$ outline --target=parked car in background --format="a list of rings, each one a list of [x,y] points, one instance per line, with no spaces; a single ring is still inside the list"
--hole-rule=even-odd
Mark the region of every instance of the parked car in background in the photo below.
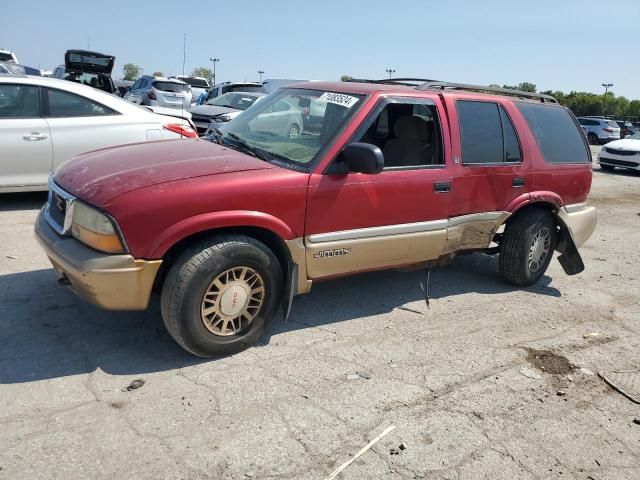
[[[65,54],[65,62],[64,66],[59,66],[55,68],[52,74],[53,78],[62,79],[77,83],[83,84],[110,94],[119,95],[119,91],[111,78],[115,57],[113,56],[91,51],[81,50],[68,50]]]
[[[0,48],[0,61],[4,62],[8,62],[19,63],[15,53],[9,50],[4,49]]]
[[[631,135],[635,132],[635,128],[631,122],[622,120],[617,120],[615,121],[620,128],[620,138],[623,139],[630,135]]]
[[[265,95],[264,93],[246,92],[230,92],[209,100],[205,104],[192,106],[190,112],[192,115],[192,119],[200,135],[207,134],[208,130],[214,129],[223,124],[229,121],[240,113],[248,108]]]
[[[199,96],[204,93],[207,92],[210,87],[208,80],[202,77],[187,76],[177,75],[168,78],[174,78],[182,81],[190,85],[191,89],[192,98],[191,102],[194,103]]]
[[[146,75],[138,79],[124,96],[128,101],[142,105],[157,106],[179,109],[189,110],[192,96],[189,85],[180,80]]]
[[[88,302],[111,310],[143,310],[148,307],[154,286],[160,293],[161,313],[170,335],[186,350],[198,356],[229,354],[254,344],[283,304],[286,317],[294,295],[308,293],[316,282],[366,271],[445,264],[460,252],[499,254],[498,268],[507,281],[522,288],[536,283],[545,273],[556,249],[565,272],[571,276],[585,270],[578,249],[591,235],[596,225],[596,209],[586,204],[592,178],[591,153],[573,115],[550,96],[521,92],[505,97],[503,89],[433,82],[415,86],[393,85],[386,83],[313,82],[275,91],[219,129],[215,143],[170,141],[120,147],[86,154],[57,170],[52,180],[53,194],[36,221],[36,236],[63,281]],[[277,112],[302,115],[302,99],[326,104],[320,135],[290,135]],[[100,225],[100,235],[90,233],[93,225]]]
[[[308,82],[310,80],[294,79],[266,79],[261,83],[268,94],[280,88],[286,87],[293,84],[300,83]]]
[[[17,75],[0,75],[0,140],[2,164],[0,170],[0,192],[46,190],[48,178],[51,171],[79,153],[111,146],[144,141],[197,136],[188,121],[167,116],[158,115],[115,96],[84,85],[52,78]]]
[[[262,84],[255,82],[224,82],[215,85],[211,88],[202,103],[205,103],[209,100],[226,93],[237,91],[245,92],[268,93]]]
[[[37,76],[42,76],[40,70],[32,67],[30,67],[12,62],[0,61],[0,73],[7,74],[19,74]]]
[[[117,80],[117,79],[113,81],[115,85],[118,90],[120,96],[123,97],[129,91],[131,87],[134,83],[133,81],[125,80]]]
[[[640,133],[636,133],[623,139],[611,142],[602,148],[597,158],[597,162],[603,170],[610,171],[614,170],[616,167],[635,170],[640,170]]]
[[[616,121],[602,117],[593,117],[589,116],[585,117],[578,117],[579,124],[586,128],[588,141],[592,145],[597,145],[620,139],[620,128]]]

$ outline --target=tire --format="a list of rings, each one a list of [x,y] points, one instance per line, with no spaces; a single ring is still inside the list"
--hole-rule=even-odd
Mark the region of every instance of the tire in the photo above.
[[[283,286],[283,274],[278,259],[268,247],[253,238],[239,235],[225,236],[213,238],[190,247],[179,256],[170,269],[163,285],[161,296],[161,310],[164,323],[169,333],[178,344],[190,353],[202,357],[232,354],[253,345],[258,339],[277,311]]]
[[[597,145],[599,144],[599,140],[597,136],[597,135],[592,132],[591,132],[587,134],[588,143],[591,145]]]
[[[605,171],[607,171],[609,172],[614,170],[615,168],[615,166],[608,165],[602,164],[600,164],[600,168]]]
[[[289,138],[297,138],[300,134],[300,128],[297,124],[293,124],[291,125],[290,125],[287,131],[287,134]]]
[[[555,222],[550,213],[545,210],[536,208],[520,213],[507,224],[503,237],[500,243],[499,266],[501,273],[507,281],[518,286],[529,286],[537,282],[545,272],[551,260],[557,241],[557,230]],[[542,242],[542,248],[536,249],[536,240],[538,246]]]

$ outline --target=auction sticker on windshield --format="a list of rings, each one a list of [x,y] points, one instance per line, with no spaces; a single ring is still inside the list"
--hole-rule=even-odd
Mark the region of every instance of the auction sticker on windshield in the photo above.
[[[358,102],[358,98],[348,95],[330,92],[326,92],[319,96],[316,101],[322,103],[331,103],[343,106],[347,108],[351,108],[354,104]]]

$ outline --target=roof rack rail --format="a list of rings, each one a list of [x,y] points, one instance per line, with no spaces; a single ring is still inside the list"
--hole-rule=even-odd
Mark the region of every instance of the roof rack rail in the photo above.
[[[515,96],[520,98],[533,99],[539,100],[543,103],[559,103],[553,96],[545,94],[529,92],[518,90],[495,87],[438,81],[427,81],[415,88],[421,90],[435,89],[442,90],[450,89],[451,90],[461,90],[481,92],[494,93],[501,95]]]
[[[347,80],[347,82],[366,83],[382,84],[393,85],[397,85],[410,86],[414,87],[418,85],[430,82],[436,82],[436,80],[429,79],[415,78],[399,78],[377,79],[367,79],[351,78]]]

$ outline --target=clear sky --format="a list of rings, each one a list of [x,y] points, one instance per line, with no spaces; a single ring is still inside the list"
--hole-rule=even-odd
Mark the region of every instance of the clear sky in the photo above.
[[[86,47],[116,56],[115,76],[120,78],[123,64],[130,62],[143,66],[145,74],[158,70],[171,75],[182,72],[183,33],[187,33],[186,74],[198,66],[210,66],[209,57],[218,57],[217,80],[256,80],[260,69],[266,72],[263,78],[337,79],[344,73],[355,77],[382,78],[387,68],[396,69],[395,76],[422,77],[478,84],[516,84],[525,80],[537,84],[539,89],[582,90],[602,93],[601,83],[614,83],[615,94],[640,99],[640,65],[637,38],[640,21],[640,0],[510,0],[439,0],[351,0],[293,1],[285,0],[193,2],[174,0],[96,2],[68,0],[0,0],[0,47],[14,50],[23,64],[50,69],[62,63],[65,50]]]

